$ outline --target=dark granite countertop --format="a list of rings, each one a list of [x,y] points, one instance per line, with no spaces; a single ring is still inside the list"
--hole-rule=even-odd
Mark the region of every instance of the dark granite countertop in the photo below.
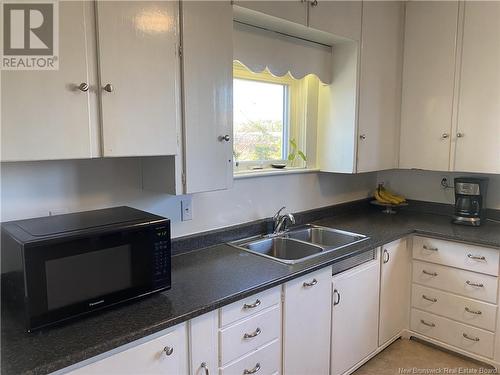
[[[172,260],[172,288],[168,291],[70,323],[31,334],[23,333],[23,329],[15,323],[7,311],[2,310],[1,331],[1,374],[45,374],[60,369],[200,315],[258,292],[280,284],[353,255],[363,252],[413,233],[452,240],[476,243],[500,249],[500,223],[488,222],[478,228],[466,227],[451,224],[449,216],[407,211],[402,211],[395,215],[384,215],[372,208],[363,208],[332,217],[323,218],[315,223],[368,235],[371,239],[330,253],[326,253],[306,262],[290,266],[239,250],[228,245],[222,244],[174,256]]]

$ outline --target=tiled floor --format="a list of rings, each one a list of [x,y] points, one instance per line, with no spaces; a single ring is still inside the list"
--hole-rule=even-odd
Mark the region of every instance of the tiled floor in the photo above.
[[[438,349],[414,340],[399,339],[392,344],[352,374],[355,375],[371,375],[414,374],[468,374],[479,373],[480,367],[491,371],[482,373],[494,373],[490,367]],[[438,371],[426,371],[426,369],[435,369]],[[476,369],[476,373],[471,369]]]

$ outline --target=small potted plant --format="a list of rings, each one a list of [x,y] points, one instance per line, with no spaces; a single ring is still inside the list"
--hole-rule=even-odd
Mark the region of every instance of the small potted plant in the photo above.
[[[307,158],[303,151],[299,149],[297,143],[295,139],[290,139],[290,151],[288,156],[288,160],[289,166],[294,167],[298,158],[302,159],[305,163],[307,160]]]

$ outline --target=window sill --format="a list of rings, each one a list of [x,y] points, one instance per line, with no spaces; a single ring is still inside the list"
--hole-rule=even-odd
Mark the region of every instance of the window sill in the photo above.
[[[316,173],[320,170],[316,168],[287,168],[283,169],[269,168],[257,170],[246,170],[234,172],[234,179],[243,179],[247,178],[260,177],[282,175],[294,174],[311,173]]]

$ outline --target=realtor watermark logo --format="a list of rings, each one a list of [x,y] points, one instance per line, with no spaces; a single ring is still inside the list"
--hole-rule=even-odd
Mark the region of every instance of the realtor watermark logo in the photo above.
[[[6,70],[56,70],[60,67],[58,63],[59,43],[58,22],[59,22],[57,1],[11,2],[2,0],[1,15],[3,36],[2,41],[1,69]]]

